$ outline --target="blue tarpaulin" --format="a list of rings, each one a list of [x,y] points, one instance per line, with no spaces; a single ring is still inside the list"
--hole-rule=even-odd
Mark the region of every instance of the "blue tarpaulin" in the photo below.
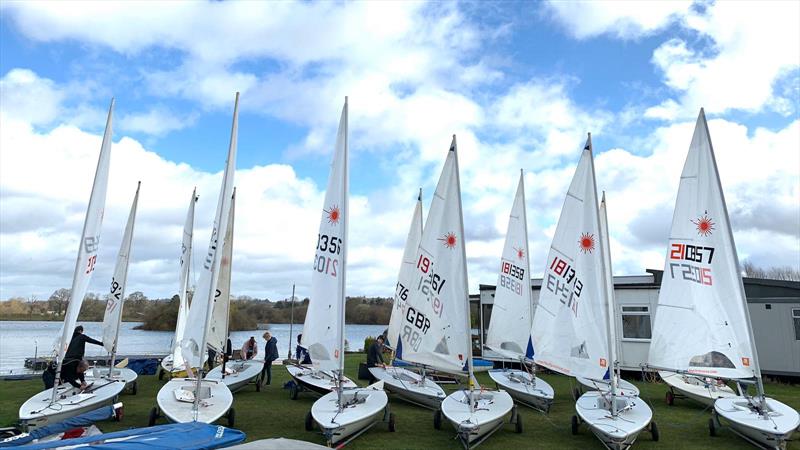
[[[44,426],[36,429],[27,434],[21,435],[7,442],[0,441],[0,447],[16,447],[30,442],[36,439],[41,439],[54,434],[61,433],[74,428],[88,426],[96,422],[109,419],[114,416],[114,408],[111,406],[105,406],[83,414],[69,418],[63,421]]]
[[[171,424],[142,428],[135,428],[127,430],[86,437],[35,444],[19,447],[23,449],[49,449],[61,446],[72,446],[82,444],[89,444],[81,448],[101,450],[151,450],[166,449],[200,450],[222,448],[236,444],[245,440],[245,432],[217,425],[194,422],[178,424]],[[113,442],[108,441],[122,438],[126,439]]]

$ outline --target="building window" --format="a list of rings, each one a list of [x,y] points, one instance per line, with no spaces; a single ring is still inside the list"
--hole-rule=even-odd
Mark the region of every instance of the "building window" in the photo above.
[[[649,306],[622,306],[622,330],[624,339],[638,339],[647,340],[651,339],[651,322]]]
[[[800,308],[793,308],[792,310],[792,314],[794,325],[795,336],[796,340],[800,340]]]

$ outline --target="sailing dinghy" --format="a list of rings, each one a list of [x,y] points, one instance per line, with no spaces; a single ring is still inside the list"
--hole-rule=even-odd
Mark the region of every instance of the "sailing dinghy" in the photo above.
[[[236,189],[234,188],[229,215],[227,231],[223,246],[223,254],[220,266],[219,279],[215,300],[208,345],[221,354],[225,353],[228,341],[230,312],[230,295],[233,237]],[[226,384],[232,393],[242,389],[259,376],[263,367],[263,361],[257,360],[229,360],[223,359],[223,363],[214,368],[204,377],[208,380],[217,380]],[[260,384],[256,381],[256,390],[260,392]]]
[[[234,426],[234,411],[231,407],[233,400],[232,393],[226,384],[217,380],[202,379],[202,371],[203,357],[206,352],[215,297],[217,291],[223,250],[219,248],[224,242],[229,222],[236,159],[238,126],[238,104],[239,96],[237,92],[235,102],[230,143],[207,255],[202,266],[198,283],[188,314],[187,324],[181,344],[181,351],[186,369],[195,373],[186,378],[173,378],[164,385],[157,394],[157,406],[150,411],[149,424],[153,425],[158,418],[162,415],[174,422],[199,422],[212,423],[227,413],[228,426]]]
[[[526,210],[524,190],[524,175],[520,170],[520,177],[510,216],[501,262],[491,319],[487,335],[487,347],[506,358],[519,362],[521,369],[510,369],[506,368],[489,370],[489,375],[498,387],[505,390],[519,403],[547,413],[554,399],[554,390],[547,382],[535,376],[533,359],[533,347],[531,334],[533,305],[530,275]]]
[[[408,286],[403,284],[410,280],[415,270],[416,256],[423,230],[421,190],[420,190],[409,231],[395,294],[393,308],[388,329],[387,338],[388,346],[394,349],[398,359],[402,356],[402,348],[397,345],[404,330],[411,330],[410,325],[405,322],[405,315],[407,311]],[[438,410],[446,395],[442,388],[426,375],[426,368],[422,365],[420,373],[398,366],[371,367],[369,370],[376,379],[383,381],[385,389],[406,401],[421,406]]]
[[[124,361],[122,367],[116,364],[116,358],[120,327],[122,319],[122,311],[124,306],[125,290],[136,214],[140,187],[139,182],[135,195],[124,233],[114,273],[112,278],[102,327],[103,331],[103,345],[110,355],[110,362],[107,368],[95,367],[86,378],[88,382],[100,382],[106,380],[120,380],[124,382],[132,394],[136,394],[138,389],[136,380],[138,376],[136,372],[124,366],[128,363]]]
[[[348,103],[345,97],[320,223],[311,284],[311,295],[300,344],[307,348],[316,370],[332,374],[335,383],[334,390],[315,401],[305,420],[306,429],[310,431],[316,423],[324,436],[328,446],[342,447],[382,420],[389,422],[389,431],[394,431],[394,415],[389,412],[387,395],[380,382],[365,388],[344,386],[344,342],[346,277],[349,219],[348,120]]]
[[[180,262],[179,301],[179,305],[175,331],[172,343],[171,353],[161,360],[160,364],[159,379],[162,379],[165,373],[172,377],[186,376],[186,370],[181,350],[180,343],[183,338],[189,307],[190,277],[190,271],[193,253],[193,232],[195,209],[195,205],[198,199],[195,187],[191,197],[183,231]],[[204,357],[204,364],[207,359],[207,353]]]
[[[572,417],[572,432],[576,435],[580,423],[585,423],[604,445],[611,449],[627,449],[633,444],[641,431],[647,427],[651,430],[654,440],[658,439],[657,426],[651,422],[652,412],[645,402],[635,396],[620,395],[616,377],[611,376],[618,369],[613,323],[613,291],[604,203],[598,208],[591,141],[589,137],[568,190],[546,262],[542,289],[534,316],[533,330],[536,363],[569,376],[580,376],[593,380],[611,379],[610,389],[605,392],[597,390],[584,393],[575,403],[577,415]]]
[[[402,351],[402,360],[437,370],[460,374],[466,365],[469,386],[446,397],[434,415],[434,427],[440,429],[443,415],[452,425],[465,449],[477,446],[502,426],[505,420],[511,416],[514,408],[512,397],[504,391],[482,390],[474,378],[465,248],[456,139],[454,135],[434,194],[426,223],[414,259],[414,269],[402,284],[408,291],[404,328],[396,345]],[[520,432],[521,422],[517,422],[517,427]]]
[[[725,380],[718,378],[690,375],[690,374],[659,371],[660,378],[669,386],[669,390],[665,394],[666,403],[672,407],[676,398],[688,398],[704,405],[712,407],[717,398],[736,397],[737,393],[730,387],[726,384]]]
[[[70,298],[56,349],[58,361],[55,380],[59,380],[63,364],[71,361],[64,361],[66,351],[71,339],[88,285],[96,265],[99,242],[109,176],[110,155],[112,140],[112,123],[114,103],[112,98],[87,211],[77,257]],[[125,381],[113,379],[97,381],[82,391],[67,384],[59,385],[36,394],[24,403],[19,410],[20,426],[26,430],[31,430],[51,423],[58,422],[112,403],[125,386]]]
[[[733,396],[727,395],[716,398],[708,430],[714,436],[723,419],[730,425],[731,429],[756,446],[767,448],[785,449],[790,438],[800,425],[800,417],[796,410],[776,400],[765,396],[759,363],[734,240],[705,116],[701,108],[681,176],[649,354],[649,367],[680,374],[735,380],[744,394]],[[745,384],[755,384],[756,394],[751,396],[741,387]],[[682,389],[676,385],[672,389]]]

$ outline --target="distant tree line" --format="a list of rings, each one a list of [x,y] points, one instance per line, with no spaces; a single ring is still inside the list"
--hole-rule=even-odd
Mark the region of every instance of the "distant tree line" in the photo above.
[[[746,277],[768,279],[790,281],[800,281],[800,270],[789,266],[773,267],[766,269],[759,267],[747,260],[742,262],[742,269]]]

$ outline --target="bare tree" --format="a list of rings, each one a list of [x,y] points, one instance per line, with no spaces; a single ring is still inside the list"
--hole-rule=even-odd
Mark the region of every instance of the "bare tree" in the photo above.
[[[71,289],[63,288],[58,289],[50,296],[48,301],[50,310],[55,311],[59,316],[65,310],[70,298],[71,294]]]
[[[797,269],[790,266],[776,266],[765,269],[757,266],[749,260],[744,260],[741,265],[745,277],[768,279],[788,281],[800,281],[800,270]]]

